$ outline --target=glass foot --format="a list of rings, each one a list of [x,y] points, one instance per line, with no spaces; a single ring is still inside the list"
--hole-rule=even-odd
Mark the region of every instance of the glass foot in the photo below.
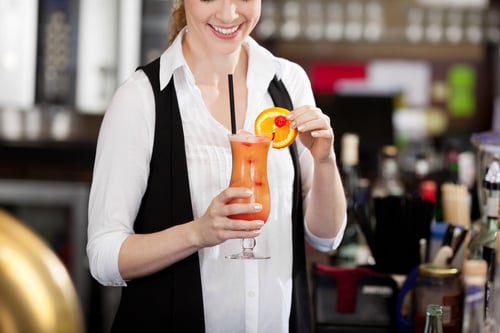
[[[225,258],[230,259],[250,259],[257,260],[266,259],[270,259],[270,256],[264,256],[258,255],[252,252],[242,252],[237,254],[229,255],[225,256]]]

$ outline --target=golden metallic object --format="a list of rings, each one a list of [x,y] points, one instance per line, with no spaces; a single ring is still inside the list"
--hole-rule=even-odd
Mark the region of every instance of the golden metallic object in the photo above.
[[[82,333],[84,329],[82,312],[77,294],[66,267],[48,245],[36,234],[14,217],[0,209],[0,333]]]

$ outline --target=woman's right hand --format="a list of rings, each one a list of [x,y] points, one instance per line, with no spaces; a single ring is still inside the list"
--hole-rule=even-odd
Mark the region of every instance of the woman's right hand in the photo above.
[[[251,220],[253,221],[233,219],[230,216],[243,213],[254,213],[262,210],[262,205],[255,203],[230,203],[231,200],[237,198],[246,198],[252,195],[251,191],[247,188],[235,187],[229,187],[213,198],[209,206],[205,212],[201,217],[194,221],[194,225],[196,229],[196,233],[199,237],[197,242],[200,247],[208,247],[217,245],[229,239],[251,238],[256,237],[260,234],[264,221],[260,220]]]

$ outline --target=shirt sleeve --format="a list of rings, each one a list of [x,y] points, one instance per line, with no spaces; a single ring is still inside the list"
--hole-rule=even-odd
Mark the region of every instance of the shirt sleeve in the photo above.
[[[91,274],[100,283],[104,285],[126,285],[120,274],[118,264],[118,258],[121,246],[124,240],[133,233],[133,226],[147,183],[154,133],[154,96],[148,80],[143,71],[133,73],[131,78],[118,88],[103,118],[98,138],[93,174],[90,192],[88,212],[89,217],[87,251]]]
[[[308,243],[314,248],[319,251],[324,252],[335,250],[340,244],[342,240],[345,231],[347,220],[347,214],[344,219],[343,223],[336,237],[327,239],[318,237],[313,234],[309,229],[306,223],[304,223],[305,233],[305,238]]]

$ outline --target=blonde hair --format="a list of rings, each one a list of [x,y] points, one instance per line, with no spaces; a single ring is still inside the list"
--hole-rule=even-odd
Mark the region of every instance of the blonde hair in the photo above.
[[[171,16],[169,24],[169,38],[168,45],[170,45],[176,37],[181,30],[186,26],[186,20],[184,2],[183,0],[172,0],[171,12]]]

